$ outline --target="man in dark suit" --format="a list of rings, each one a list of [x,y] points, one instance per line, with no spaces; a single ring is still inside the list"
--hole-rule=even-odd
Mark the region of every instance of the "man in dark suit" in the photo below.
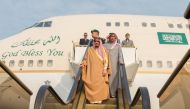
[[[97,37],[99,37],[99,31],[95,29],[93,30],[91,30],[92,37],[93,39]],[[101,38],[100,38],[102,42],[102,44],[104,44],[106,40],[107,39]],[[93,45],[93,41],[91,41],[90,44],[91,47]]]
[[[81,38],[79,44],[82,45],[88,45],[89,41],[89,39],[87,39],[87,35],[88,37],[87,33],[84,33],[84,38]]]

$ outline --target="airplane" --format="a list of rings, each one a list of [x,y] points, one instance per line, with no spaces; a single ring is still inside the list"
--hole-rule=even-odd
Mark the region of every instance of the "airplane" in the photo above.
[[[88,14],[86,15],[79,15],[57,16],[45,19],[38,22],[31,26],[26,28],[21,32],[7,38],[0,40],[0,59],[25,85],[33,93],[30,98],[29,105],[29,109],[34,109],[35,100],[39,89],[42,85],[51,85],[61,100],[66,101],[72,88],[72,84],[74,84],[74,80],[80,67],[80,63],[87,47],[78,45],[79,39],[83,37],[83,33],[88,33],[88,38],[92,39],[90,31],[96,29],[100,31],[100,37],[106,38],[107,35],[112,32],[116,33],[120,41],[125,40],[125,34],[130,33],[130,39],[134,41],[135,48],[122,47],[123,55],[126,69],[128,77],[129,87],[131,94],[131,98],[133,98],[139,86],[146,86],[150,95],[151,109],[160,109],[159,102],[157,95],[160,90],[168,78],[179,64],[182,58],[189,48],[190,41],[188,20],[181,17],[150,16],[138,15],[110,14]],[[0,90],[5,90],[4,88]],[[3,83],[2,79],[1,83]]]

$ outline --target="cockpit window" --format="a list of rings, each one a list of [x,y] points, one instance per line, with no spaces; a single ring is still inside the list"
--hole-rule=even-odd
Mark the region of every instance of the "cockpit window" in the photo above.
[[[48,21],[44,23],[44,27],[51,27],[52,21]]]
[[[37,27],[43,27],[44,22],[41,22],[36,25],[34,26]]]
[[[51,27],[52,23],[52,21],[47,21],[43,22],[36,23],[31,27]]]

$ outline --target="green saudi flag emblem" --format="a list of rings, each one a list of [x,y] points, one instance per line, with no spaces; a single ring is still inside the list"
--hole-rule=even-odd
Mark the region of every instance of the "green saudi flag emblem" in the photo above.
[[[178,33],[164,32],[157,32],[158,37],[160,45],[161,44],[177,44],[184,45],[188,45],[188,41],[187,41],[185,33]]]

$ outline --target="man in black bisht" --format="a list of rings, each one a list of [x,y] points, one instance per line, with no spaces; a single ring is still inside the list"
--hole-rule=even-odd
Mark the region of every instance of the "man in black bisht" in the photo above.
[[[91,34],[93,39],[97,37],[99,37],[99,31],[96,29],[92,30],[91,29]],[[107,39],[101,38],[101,39],[102,43],[104,44],[106,40]],[[93,41],[91,41],[90,46],[94,45],[93,44]]]

